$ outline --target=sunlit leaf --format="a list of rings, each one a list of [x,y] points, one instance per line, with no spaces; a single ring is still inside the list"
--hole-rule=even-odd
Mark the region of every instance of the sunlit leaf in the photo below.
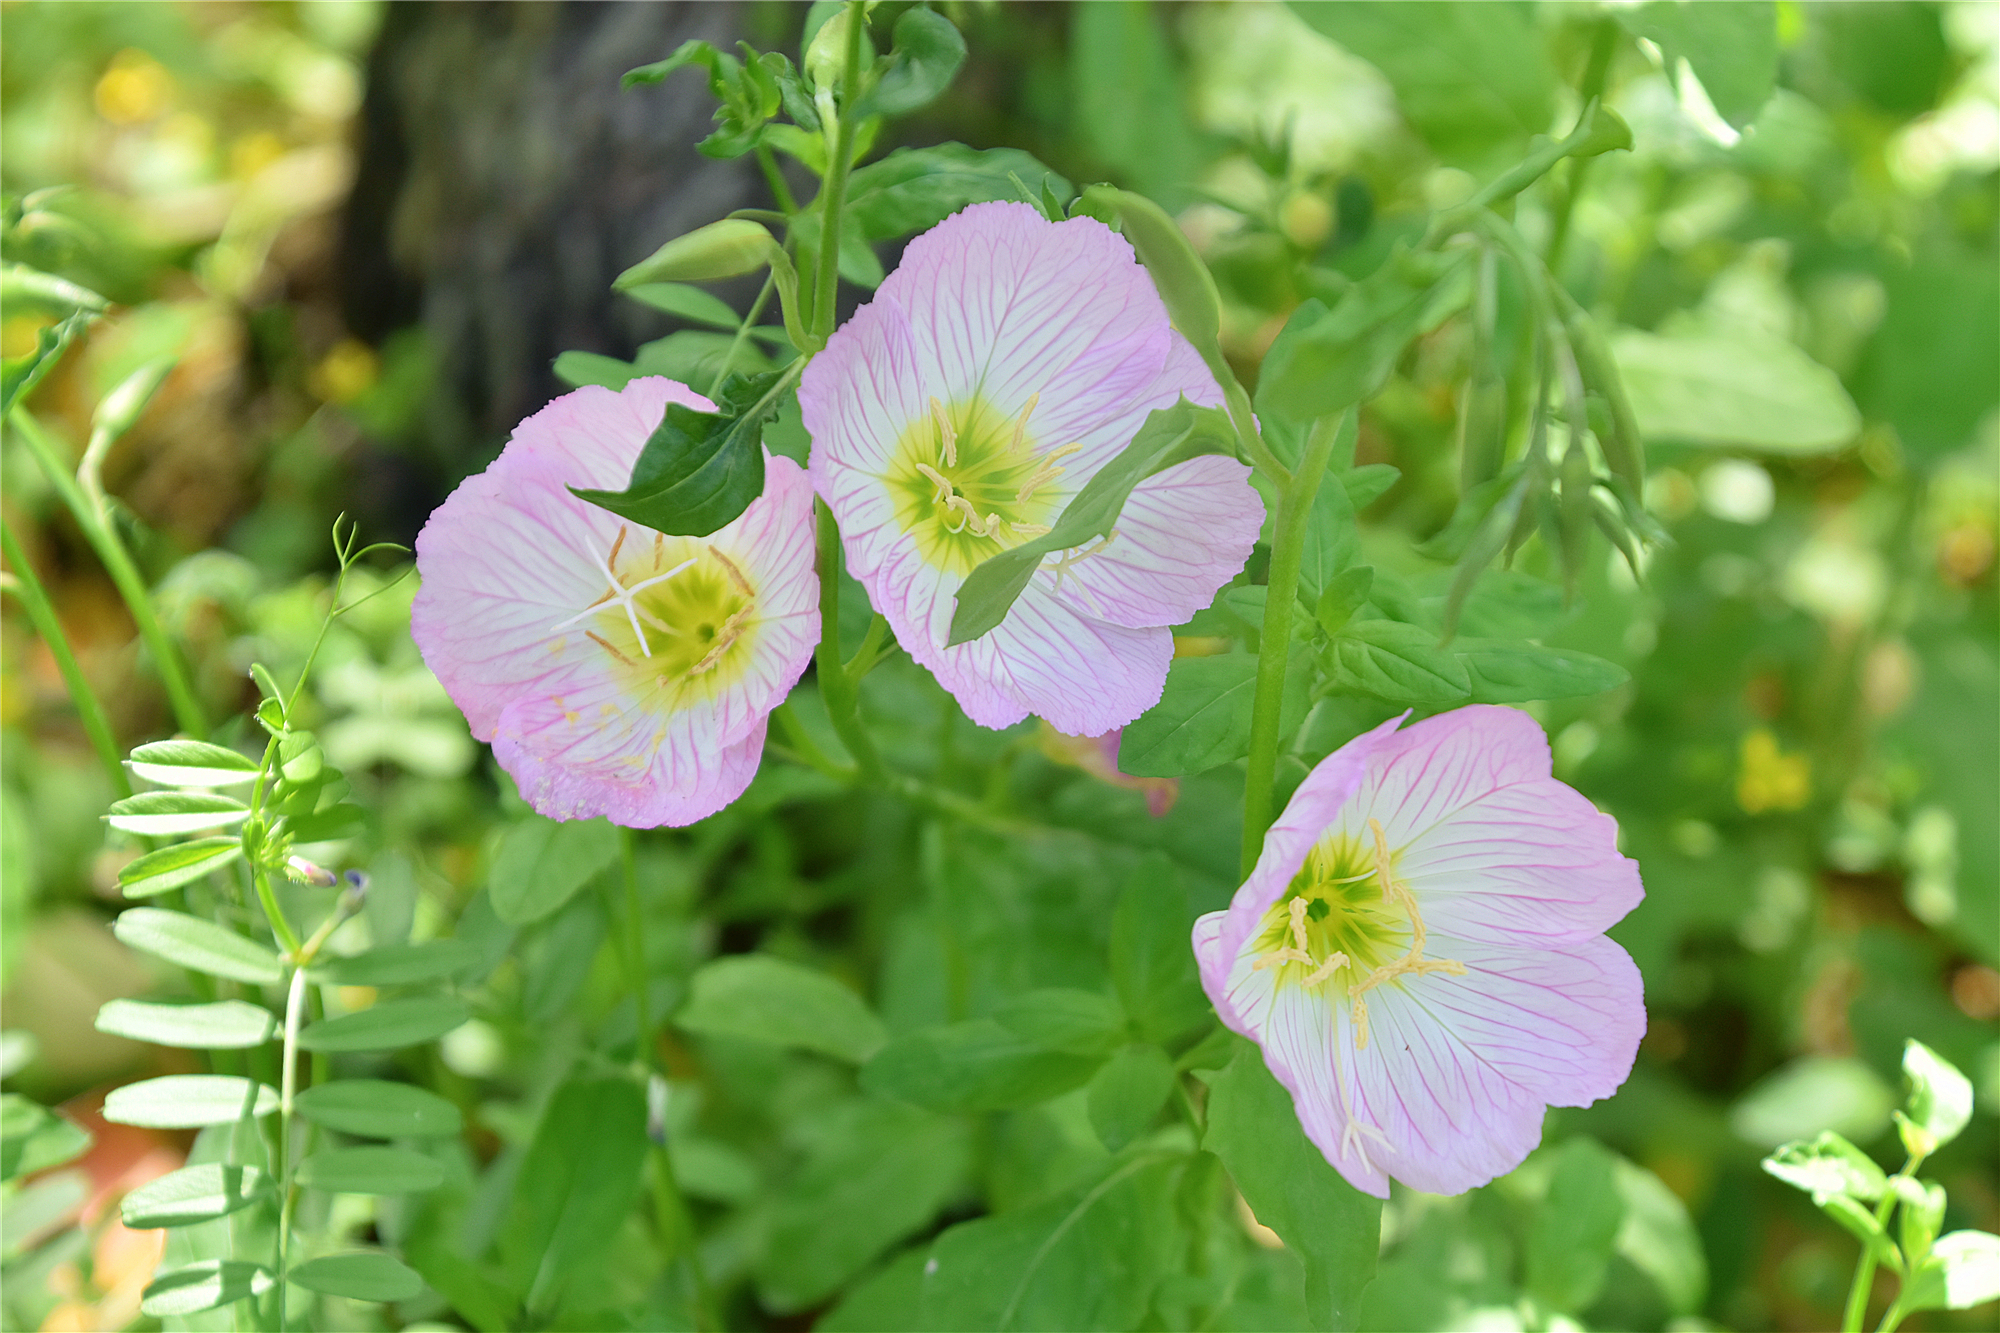
[[[108,1002],[97,1013],[94,1026],[100,1031],[161,1045],[198,1049],[236,1049],[258,1046],[270,1039],[277,1025],[272,1014],[263,1007],[235,1000],[191,1004],[155,1003],[121,999]]]
[[[113,932],[123,944],[189,969],[254,985],[276,985],[283,979],[284,969],[278,957],[269,948],[205,919],[162,909],[141,907],[127,910],[113,922]]]
[[[105,1100],[102,1114],[107,1121],[159,1129],[181,1129],[233,1123],[245,1116],[263,1116],[278,1109],[277,1090],[240,1077],[219,1075],[170,1075],[113,1088]]]
[[[154,1180],[128,1193],[120,1203],[121,1217],[127,1227],[140,1229],[190,1226],[227,1215],[274,1195],[273,1183],[258,1167],[243,1165],[203,1164],[185,1167]]]

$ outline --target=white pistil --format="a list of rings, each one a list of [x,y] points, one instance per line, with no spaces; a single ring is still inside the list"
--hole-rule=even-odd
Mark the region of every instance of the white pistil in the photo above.
[[[546,633],[553,634],[570,627],[601,611],[607,603],[616,603],[623,609],[642,654],[648,658],[652,655],[649,643],[642,627],[634,599],[637,593],[673,577],[693,565],[696,559],[691,558],[666,571],[629,586],[622,585],[615,570],[615,563],[628,530],[622,524],[607,557],[600,557],[592,550],[592,558],[606,578],[610,591],[580,612],[551,627]],[[656,561],[662,545],[656,541],[655,555]]]

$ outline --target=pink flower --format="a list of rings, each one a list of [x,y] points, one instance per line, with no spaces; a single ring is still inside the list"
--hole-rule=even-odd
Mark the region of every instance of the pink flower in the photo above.
[[[1617,854],[1615,822],[1551,775],[1550,752],[1540,727],[1523,712],[1473,705],[1398,730],[1399,717],[1357,738],[1315,767],[1266,837],[1261,858],[1228,909],[1199,919],[1193,941],[1204,986],[1226,1026],[1260,1044],[1268,1067],[1289,1090],[1307,1135],[1355,1187],[1386,1198],[1391,1174],[1418,1190],[1453,1195],[1515,1168],[1538,1143],[1546,1106],[1582,1106],[1611,1094],[1628,1075],[1646,1023],[1640,975],[1628,955],[1602,934],[1644,896],[1635,862]]]
[[[737,519],[706,538],[672,537],[630,524],[570,493],[568,486],[619,490],[669,402],[711,411],[713,405],[678,382],[650,376],[631,381],[621,393],[590,386],[563,396],[520,424],[499,458],[486,471],[465,481],[431,517],[416,542],[422,586],[413,606],[412,633],[430,667],[537,811],[560,820],[604,816],[628,826],[684,825],[716,812],[741,794],[758,768],[769,714],[801,675],[819,635],[810,492],[803,469],[784,457],[767,458],[765,492]]]
[[[1095,737],[1071,736],[1058,731],[1044,721],[1038,738],[1041,751],[1053,761],[1078,768],[1099,780],[1118,787],[1143,793],[1149,813],[1155,818],[1162,818],[1171,810],[1179,795],[1179,780],[1175,778],[1138,777],[1126,774],[1118,768],[1118,757],[1122,739],[1122,727]]]
[[[1123,239],[1088,217],[1052,224],[1026,204],[974,204],[910,243],[900,266],[805,370],[798,397],[813,441],[810,476],[841,525],[849,565],[910,655],[934,673],[974,721],[997,729],[1038,713],[1065,734],[1096,736],[1130,722],[1159,700],[1173,647],[1169,629],[1205,607],[1248,558],[1263,512],[1242,463],[1219,457],[1199,457],[1151,477],[1136,488],[1109,540],[1049,557],[999,627],[975,641],[946,648],[956,591],[979,562],[1045,532],[1084,483],[1130,442],[1150,412],[1186,397],[1199,404],[1219,404],[1221,393],[1191,347],[1171,326],[1152,283]]]

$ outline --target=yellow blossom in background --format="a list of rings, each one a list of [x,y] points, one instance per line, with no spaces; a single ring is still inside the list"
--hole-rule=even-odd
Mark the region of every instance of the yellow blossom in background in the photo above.
[[[1759,728],[1745,735],[1741,746],[1737,794],[1738,803],[1747,813],[1756,814],[1768,811],[1790,811],[1802,808],[1811,796],[1810,759],[1803,754],[1783,754],[1771,730]]]
[[[336,344],[311,372],[310,386],[315,395],[325,401],[343,404],[351,401],[374,385],[379,375],[379,361],[374,351],[359,340],[348,338]]]
[[[173,79],[165,68],[143,52],[129,49],[119,53],[95,86],[94,100],[99,113],[114,124],[135,124],[154,119],[168,107],[173,91]]]

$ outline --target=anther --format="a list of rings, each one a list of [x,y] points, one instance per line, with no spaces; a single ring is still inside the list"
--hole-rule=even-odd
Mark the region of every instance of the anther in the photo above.
[[[755,608],[751,605],[742,608],[730,616],[717,631],[716,641],[707,654],[687,671],[689,676],[704,674],[718,665],[723,654],[742,636],[743,624]]]
[[[1039,401],[1039,391],[1031,394],[1017,419],[1009,447],[1011,452],[1020,452],[1028,422]]]
[[[957,466],[956,441],[956,432],[951,424],[945,408],[938,398],[934,396],[930,399],[930,407],[939,431],[941,455],[946,466],[953,467]]]
[[[731,579],[746,596],[754,596],[754,589],[738,565],[713,544],[707,546],[707,552],[723,565]]]
[[[614,656],[622,664],[629,666],[633,665],[630,659],[628,658],[607,640],[591,631],[585,631],[586,637],[592,640]]]
[[[1058,465],[1060,460],[1081,451],[1083,446],[1079,441],[1058,448],[1043,457],[1037,470],[1022,483],[1015,498],[1017,503],[1024,502],[1040,487],[1064,475],[1067,470]]]
[[[936,470],[925,464],[919,463],[915,465],[917,471],[934,484],[936,488],[931,503],[944,503],[953,493],[953,484]]]

